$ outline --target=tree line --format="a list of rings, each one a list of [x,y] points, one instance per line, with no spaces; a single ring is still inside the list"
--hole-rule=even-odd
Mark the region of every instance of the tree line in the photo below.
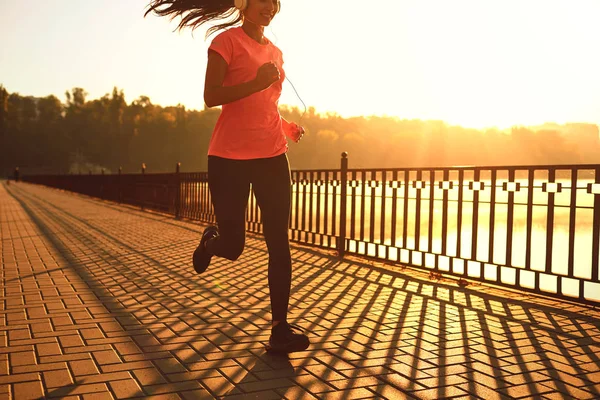
[[[147,172],[173,172],[178,161],[182,164],[182,171],[205,171],[207,167],[207,150],[212,131],[219,116],[221,109],[188,110],[182,105],[164,107],[153,104],[147,96],[141,96],[127,105],[123,91],[117,88],[99,99],[88,100],[84,88],[75,88],[66,92],[64,102],[54,95],[39,98],[12,93],[0,84],[0,169],[6,177],[17,165],[22,173],[116,173],[121,166],[124,172],[140,172],[142,162],[147,165]],[[438,167],[464,165],[600,164],[600,138],[598,125],[586,123],[559,124],[549,123],[535,127],[516,126],[508,130],[489,129],[479,130],[449,125],[442,121],[407,120],[392,117],[368,116],[345,118],[333,113],[319,113],[312,107],[305,112],[295,107],[280,106],[282,117],[305,126],[306,134],[300,144],[290,143],[289,159],[292,169],[338,168],[342,151],[350,153],[350,168]]]

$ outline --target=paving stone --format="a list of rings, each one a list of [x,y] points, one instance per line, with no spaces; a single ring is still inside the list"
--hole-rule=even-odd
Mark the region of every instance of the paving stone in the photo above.
[[[117,399],[132,398],[144,395],[143,391],[141,389],[138,384],[135,380],[130,378],[131,379],[119,380],[117,381],[113,380],[108,382],[111,389]]]
[[[335,391],[335,387],[329,384],[329,380],[325,380],[321,378],[310,375],[294,376],[293,380],[301,387],[313,393],[320,394]]]
[[[104,393],[108,392],[108,387],[103,383],[98,383],[96,384],[91,384],[64,386],[50,390],[47,392],[46,396],[50,398],[63,398],[70,395],[82,395],[96,393]]]
[[[247,394],[241,394],[236,392],[232,392],[223,398],[229,400],[252,400],[250,399],[278,400],[282,398],[282,395],[277,392],[272,390],[267,390],[269,391],[264,391],[251,393]]]
[[[206,387],[213,395],[218,396],[223,396],[229,394],[234,388],[235,390],[235,385],[226,378],[222,376],[216,377],[201,378],[200,381],[204,387]]]
[[[61,370],[49,371],[43,372],[42,377],[43,375],[44,384],[46,388],[53,388],[71,385],[74,383],[70,373],[68,369],[59,369]]]
[[[128,380],[131,378],[131,373],[122,371],[124,372],[117,372],[88,375],[80,376],[76,377],[76,384],[84,384],[99,383],[115,381]]]
[[[156,368],[144,368],[142,369],[137,369],[132,371],[139,383],[144,386],[159,384],[168,382],[165,379]]]
[[[111,392],[107,391],[105,392],[89,393],[82,396],[84,400],[112,400],[115,398],[114,397]]]
[[[351,389],[332,392],[324,393],[320,395],[321,399],[328,400],[346,399],[350,400],[359,399],[370,399],[375,398],[375,394],[371,391],[365,388],[358,388],[356,389]]]
[[[98,369],[95,363],[91,360],[82,360],[78,361],[69,361],[69,365],[75,376],[78,376],[94,374],[98,374]]]
[[[222,378],[222,375],[218,371],[212,370],[202,370],[200,371],[196,371],[181,373],[170,374],[166,377],[169,382],[179,382],[195,380],[199,381],[208,378]]]
[[[58,344],[59,343],[54,342],[52,343],[44,343],[36,345],[36,349],[39,356],[59,355],[61,354],[61,350]]]
[[[44,393],[41,382],[39,381],[32,382],[15,383],[13,386],[14,395],[16,399],[21,399],[25,400],[32,399],[38,399],[43,397]]]
[[[289,388],[281,389],[277,389],[276,392],[278,394],[284,399],[294,400],[299,399],[304,399],[308,400],[315,399],[315,400],[319,398],[317,397],[303,388],[301,387],[295,386]]]
[[[31,365],[15,366],[12,368],[12,372],[18,374],[30,372],[38,372],[45,371],[58,370],[66,368],[66,362],[55,362],[53,363],[48,363]]]
[[[37,363],[35,353],[32,351],[28,351],[24,352],[18,352],[10,353],[10,364],[12,367],[21,366],[35,365]]]
[[[427,389],[411,392],[411,396],[412,395],[420,399],[430,399],[451,398],[469,395],[464,390],[456,386],[441,386],[436,388],[431,389]]]
[[[178,396],[174,397],[164,398],[169,400],[174,399],[194,400],[199,399],[215,399],[208,391],[201,389],[197,390],[183,391],[178,394],[170,394],[164,396]],[[154,396],[151,397],[154,398]]]

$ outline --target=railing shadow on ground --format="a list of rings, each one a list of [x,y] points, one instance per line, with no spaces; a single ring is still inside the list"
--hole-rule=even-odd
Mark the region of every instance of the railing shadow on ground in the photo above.
[[[290,355],[289,364],[276,361],[271,372],[283,369],[284,381],[278,381],[277,393],[306,389],[319,396],[338,391],[337,398],[349,398],[351,394],[341,381],[364,385],[366,380],[384,396],[398,395],[448,397],[448,386],[458,393],[494,398],[541,394],[554,390],[576,397],[578,388],[563,380],[565,373],[577,376],[577,382],[595,396],[600,395],[587,374],[598,371],[600,342],[600,318],[582,315],[550,305],[537,304],[533,298],[511,299],[442,283],[434,283],[385,268],[378,268],[359,262],[343,262],[321,253],[294,248],[295,274],[291,303],[292,317],[310,330],[314,343],[309,351]],[[89,286],[111,312],[119,313],[124,330],[140,330],[132,337],[173,333],[172,324],[174,320],[192,329],[207,326],[211,329],[188,335],[185,330],[177,332],[175,344],[167,335],[155,347],[169,349],[163,356],[182,363],[187,371],[202,381],[215,379],[213,386],[205,388],[216,397],[246,393],[243,389],[269,375],[265,369],[273,363],[260,344],[268,339],[268,292],[266,288],[266,256],[263,243],[251,237],[244,258],[238,264],[216,262],[207,277],[195,277],[187,264],[192,245],[176,243],[170,250],[181,248],[180,255],[167,264],[149,255],[165,246],[136,248],[110,233],[96,220],[88,222],[38,197],[21,192],[15,197],[51,243]],[[127,271],[114,267],[103,272],[118,274],[132,286],[118,295],[89,269],[102,260],[129,267]],[[80,238],[94,256],[82,262],[55,234],[52,225],[59,227],[61,232]],[[149,274],[157,278],[174,276],[189,295],[174,294],[168,286],[147,282]],[[200,302],[193,301],[194,290],[215,296]],[[132,299],[153,299],[135,307],[123,305]],[[233,266],[240,268],[237,279],[226,281]],[[70,393],[67,387],[49,393],[62,396]],[[214,309],[223,312],[218,325],[214,323]],[[237,367],[231,376],[214,371]],[[185,377],[163,372],[166,381]],[[127,250],[127,256],[123,256],[110,248]],[[263,304],[249,310],[243,305]]]

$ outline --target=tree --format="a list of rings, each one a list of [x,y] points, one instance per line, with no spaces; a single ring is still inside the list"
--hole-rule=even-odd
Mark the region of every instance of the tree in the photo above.
[[[65,93],[66,100],[64,104],[54,96],[39,98],[10,93],[0,84],[0,166],[5,176],[18,166],[23,173],[55,172],[116,171],[121,165],[126,172],[138,172],[143,161],[151,172],[172,172],[176,163],[181,162],[183,171],[201,171],[207,169],[207,152],[212,133],[221,112],[220,108],[205,108],[201,110],[190,110],[182,105],[164,107],[153,104],[149,97],[141,96],[127,105],[124,93],[116,87],[99,99],[88,100],[84,89],[76,87]],[[440,167],[471,164],[476,165],[563,164],[599,162],[600,142],[598,126],[591,124],[546,124],[536,127],[515,127],[509,131],[492,130],[482,131],[449,125],[441,121],[401,120],[397,118],[369,116],[346,118],[334,113],[320,114],[312,107],[305,112],[295,107],[282,106],[279,111],[288,121],[300,123],[307,132],[300,145],[289,143],[290,165],[295,169],[338,168],[341,151],[349,151],[352,168]]]

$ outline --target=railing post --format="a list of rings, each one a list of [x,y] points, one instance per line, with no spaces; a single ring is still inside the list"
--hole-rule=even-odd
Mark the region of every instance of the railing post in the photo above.
[[[118,194],[117,195],[119,205],[122,201],[122,167],[120,166],[118,170],[118,175],[117,190]]]
[[[146,164],[142,162],[141,173],[142,171],[142,176],[141,183],[142,181],[141,188],[141,197],[139,190],[136,194],[138,198],[137,199],[140,203],[142,212],[144,209],[144,195],[145,190],[144,185],[145,181],[144,179],[146,168]],[[138,188],[140,187],[139,185]]]
[[[102,179],[100,181],[100,198],[105,199],[104,193],[104,189],[105,181],[106,180]],[[104,176],[105,174],[104,168],[102,168],[101,171],[101,176]]]
[[[341,155],[340,183],[341,197],[340,201],[339,226],[339,231],[337,244],[339,257],[342,258],[344,257],[346,250],[346,219],[347,197],[347,183],[348,161],[348,153],[344,151]]]
[[[175,184],[175,215],[176,219],[180,219],[181,199],[181,181],[180,168],[181,164],[179,161],[176,165]]]

